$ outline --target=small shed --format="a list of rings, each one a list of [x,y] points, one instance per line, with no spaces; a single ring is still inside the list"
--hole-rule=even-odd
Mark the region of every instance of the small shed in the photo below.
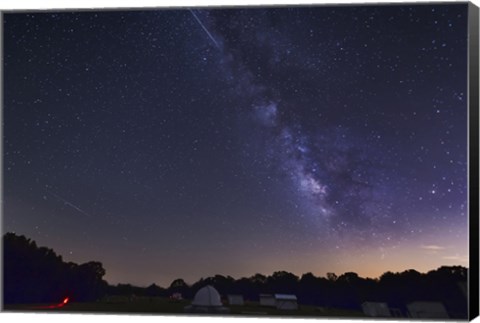
[[[276,305],[276,303],[274,295],[270,294],[260,294],[259,297],[260,305],[262,306],[275,307]]]
[[[236,295],[230,294],[232,295],[227,295],[229,305],[236,305],[243,306],[244,304],[244,300],[242,295]]]
[[[364,314],[371,317],[390,317],[392,316],[389,308],[387,303],[381,302],[365,302],[361,305]]]
[[[430,319],[445,318],[449,318],[447,311],[444,306],[441,302],[413,302],[408,304],[407,303],[408,314],[413,318],[426,318]]]
[[[295,295],[285,294],[275,294],[275,304],[277,309],[284,310],[298,310],[297,298]]]

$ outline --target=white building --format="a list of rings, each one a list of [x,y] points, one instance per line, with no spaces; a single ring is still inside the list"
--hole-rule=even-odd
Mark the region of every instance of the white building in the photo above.
[[[185,312],[194,313],[229,313],[228,309],[223,306],[220,295],[216,289],[212,286],[208,285],[198,290],[191,305],[185,307],[184,310]]]
[[[362,303],[362,309],[364,314],[368,316],[375,317],[390,317],[392,316],[389,308],[387,304],[388,303],[376,302],[366,302]]]
[[[277,309],[284,310],[296,310],[298,309],[297,298],[295,295],[283,294],[275,294],[275,304]]]
[[[414,302],[406,305],[410,316],[413,318],[427,318],[431,319],[444,318],[450,318],[443,304],[439,302]]]
[[[276,303],[274,295],[270,294],[260,294],[259,297],[260,305],[263,306],[275,307],[276,305]]]
[[[227,296],[228,300],[228,303],[231,305],[238,305],[243,306],[244,304],[244,300],[242,295],[229,295]]]

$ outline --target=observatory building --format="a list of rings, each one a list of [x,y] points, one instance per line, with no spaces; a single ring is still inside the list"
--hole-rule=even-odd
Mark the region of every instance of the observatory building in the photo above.
[[[188,313],[229,313],[229,309],[223,306],[220,295],[216,289],[213,286],[207,285],[196,292],[194,299],[190,305],[185,307],[184,311]]]

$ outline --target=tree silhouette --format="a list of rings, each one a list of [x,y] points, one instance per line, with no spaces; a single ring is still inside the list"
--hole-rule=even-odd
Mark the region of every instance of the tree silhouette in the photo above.
[[[105,274],[105,270],[100,262],[92,261],[80,265],[70,262],[66,263],[51,249],[37,246],[35,241],[8,232],[3,238],[4,244],[4,304],[17,303],[30,303],[57,302],[67,295],[77,301],[88,301],[97,300],[106,293],[113,295],[132,295],[154,297],[164,297],[180,292],[184,298],[192,298],[199,289],[207,285],[212,285],[224,296],[231,294],[242,294],[246,300],[257,301],[261,293],[295,294],[301,305],[308,305],[349,309],[360,311],[362,303],[368,301],[384,302],[406,314],[406,304],[416,301],[424,301],[441,302],[446,308],[451,318],[467,319],[467,300],[459,285],[467,283],[468,269],[460,266],[444,266],[424,274],[412,269],[397,273],[386,272],[377,279],[363,278],[354,272],[347,272],[339,276],[329,272],[325,277],[317,277],[312,273],[306,273],[299,277],[287,271],[277,271],[268,277],[258,273],[248,278],[235,279],[229,276],[217,275],[201,279],[190,285],[180,278],[173,281],[167,289],[153,284],[146,288],[123,284],[109,286],[102,278]]]
[[[170,296],[171,295],[175,293],[179,293],[182,294],[182,297],[191,297],[190,287],[188,285],[183,279],[179,278],[180,279],[176,279],[172,282],[167,290]]]
[[[152,284],[146,288],[145,291],[146,296],[153,297],[166,296],[165,289],[164,289],[160,287],[155,284]]]
[[[81,301],[95,300],[102,296],[108,283],[101,279],[105,274],[102,264],[98,262],[90,262],[79,266],[73,263],[66,263],[51,249],[44,247],[37,247],[35,242],[23,236],[19,236],[13,233],[7,233],[3,236],[4,292],[4,300],[5,304],[14,303],[36,303],[57,302],[67,296],[74,300]]]
[[[269,289],[276,293],[280,293],[289,294],[296,293],[297,286],[299,278],[295,275],[291,273],[284,271],[277,271],[272,274],[272,276],[268,277],[266,282]]]
[[[327,274],[327,279],[334,282],[335,281],[336,281],[338,277],[337,276],[335,273],[329,272]]]

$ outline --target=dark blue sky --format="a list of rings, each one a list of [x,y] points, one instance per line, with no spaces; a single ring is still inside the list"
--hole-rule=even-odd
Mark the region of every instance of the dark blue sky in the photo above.
[[[54,249],[66,259],[77,263],[96,259],[105,265],[108,281],[166,285],[179,276],[191,282],[217,273],[239,277],[285,269],[298,274],[355,271],[364,276],[377,276],[385,271],[412,268],[423,271],[447,264],[467,265],[467,4],[419,5],[272,8],[6,13],[4,22],[4,231],[15,231]]]

